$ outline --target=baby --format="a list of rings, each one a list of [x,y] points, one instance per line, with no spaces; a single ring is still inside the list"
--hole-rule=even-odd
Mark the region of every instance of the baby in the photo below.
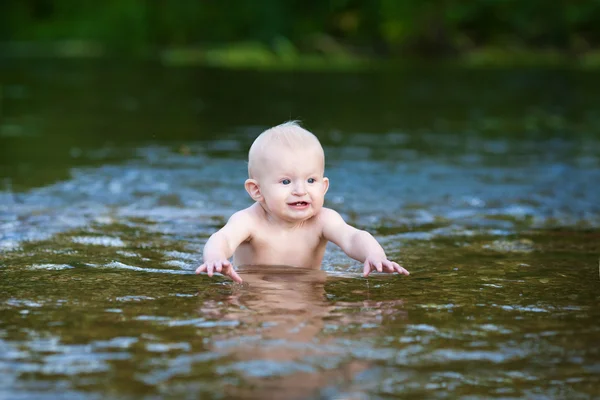
[[[328,240],[337,245],[350,257],[364,263],[364,277],[373,271],[409,275],[408,271],[395,262],[388,260],[383,249],[371,234],[348,225],[336,211],[323,207],[324,198],[329,186],[329,180],[324,175],[324,151],[318,139],[311,133],[292,121],[271,128],[259,135],[249,150],[248,168],[249,178],[245,182],[245,189],[256,203],[232,215],[224,227],[211,236],[204,247],[204,263],[196,269],[196,274],[206,272],[212,277],[215,271],[221,273],[240,283],[242,279],[234,269],[234,265],[283,265],[319,269]],[[228,260],[233,256],[233,264]]]

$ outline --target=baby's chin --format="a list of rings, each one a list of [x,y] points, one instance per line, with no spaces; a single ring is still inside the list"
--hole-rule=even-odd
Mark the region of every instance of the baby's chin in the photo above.
[[[314,217],[317,214],[311,210],[300,211],[294,210],[286,210],[282,212],[281,211],[269,212],[268,213],[271,217],[288,222],[300,222],[308,220]]]
[[[306,221],[318,215],[321,210],[321,207],[320,207],[316,209],[311,207],[305,210],[297,211],[296,211],[289,214],[288,217],[289,217],[295,221]]]

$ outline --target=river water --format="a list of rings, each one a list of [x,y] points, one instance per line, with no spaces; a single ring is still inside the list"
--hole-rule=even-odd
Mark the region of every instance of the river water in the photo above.
[[[391,398],[600,398],[600,116],[600,76],[592,72],[561,70],[477,70],[384,68],[376,71],[326,73],[229,71],[195,68],[166,68],[153,64],[3,60],[0,75],[0,399],[252,398],[351,399]],[[409,277],[377,275],[362,279],[360,265],[331,245],[319,272],[274,265],[240,269],[245,284],[194,275],[206,239],[235,211],[251,204],[244,190],[247,148],[262,129],[296,118],[323,140],[331,184],[325,204],[339,211],[349,223],[373,233],[391,257],[412,272]]]

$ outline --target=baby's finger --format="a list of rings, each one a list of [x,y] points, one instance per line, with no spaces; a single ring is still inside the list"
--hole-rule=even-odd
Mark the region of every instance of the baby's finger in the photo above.
[[[220,261],[216,261],[215,264],[215,272],[217,272],[221,273],[223,269],[222,264]]]
[[[410,275],[410,272],[406,269],[402,267],[399,267],[399,273],[403,274],[404,275]]]
[[[395,266],[394,263],[388,260],[384,260],[382,263],[384,268],[384,272],[388,273],[392,273],[396,272]]]
[[[197,268],[195,272],[197,274],[199,274],[203,272],[206,272],[206,266],[207,265],[203,264]]]
[[[370,262],[367,260],[366,259],[364,263],[363,276],[366,277],[367,277],[371,271],[371,269]]]
[[[375,268],[376,268],[378,272],[383,272],[383,270],[382,263],[378,261],[379,262],[375,262]]]
[[[398,264],[394,262],[394,267],[397,272],[404,275],[409,275],[410,273],[404,268]]]
[[[243,281],[242,279],[232,267],[231,267],[228,274],[232,279],[234,281],[238,283],[242,283]]]
[[[208,262],[210,263],[207,263],[207,273],[209,277],[212,277],[214,272],[214,264],[212,262]]]

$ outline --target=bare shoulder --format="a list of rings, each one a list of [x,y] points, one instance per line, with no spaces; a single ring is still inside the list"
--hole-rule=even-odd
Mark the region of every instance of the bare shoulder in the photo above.
[[[350,236],[356,232],[356,229],[345,222],[342,216],[336,211],[331,209],[323,208],[321,215],[321,224],[322,234],[324,238],[334,243],[343,248],[343,245],[349,240]]]
[[[237,229],[242,229],[250,233],[256,228],[261,225],[262,218],[261,211],[263,211],[259,204],[254,204],[247,208],[238,211],[233,214],[229,219],[226,225],[232,228]]]
[[[341,225],[344,225],[345,223],[341,215],[336,211],[332,209],[323,207],[319,214],[319,219],[322,230],[325,231],[330,228],[334,228]]]
[[[332,209],[324,207],[323,207],[320,212],[320,220],[326,223],[329,222],[335,222],[340,220],[344,221],[340,214],[336,211]]]
[[[219,232],[235,243],[240,243],[249,240],[253,237],[256,226],[259,218],[256,214],[255,210],[253,210],[253,206],[248,207],[248,208],[235,212],[228,220],[224,227],[221,228]]]
[[[230,217],[228,223],[249,223],[253,222],[258,219],[257,213],[255,209],[255,203],[254,205],[236,212]]]

